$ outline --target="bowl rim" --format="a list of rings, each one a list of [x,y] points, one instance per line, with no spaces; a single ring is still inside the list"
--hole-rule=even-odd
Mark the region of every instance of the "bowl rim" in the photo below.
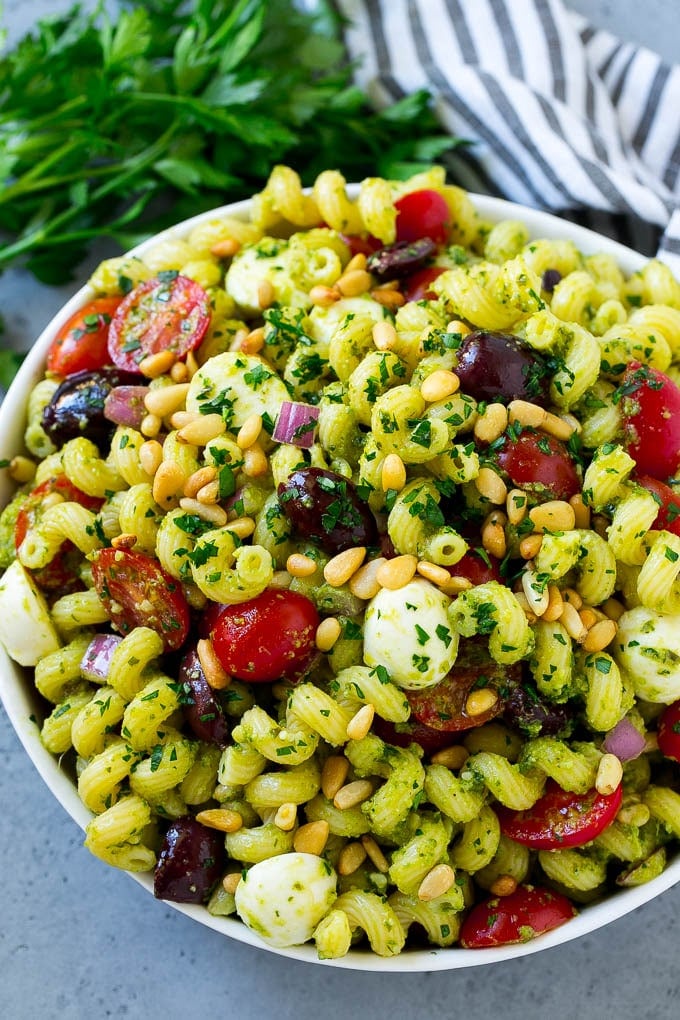
[[[562,926],[526,943],[474,951],[458,947],[411,949],[385,959],[366,949],[354,949],[345,957],[335,960],[319,960],[312,944],[281,949],[267,944],[235,917],[213,917],[204,906],[164,902],[178,912],[215,931],[244,944],[293,960],[358,971],[389,973],[417,973],[464,969],[524,957],[564,944],[596,930],[630,913],[680,881],[680,853],[661,875],[645,885],[624,889],[597,903],[585,905],[574,919]],[[13,662],[0,646],[0,700],[25,751],[52,794],[83,831],[91,816],[80,799],[71,778],[41,743],[35,712],[40,700],[30,681],[30,671]],[[527,226],[531,239],[569,240],[587,254],[602,253],[614,256],[626,275],[638,270],[649,261],[643,255],[607,237],[546,212],[497,198],[469,193],[479,215],[493,222],[517,218]],[[96,295],[87,282],[75,292],[40,333],[0,406],[0,459],[12,456],[23,447],[26,396],[42,377],[47,349],[58,329],[87,301]],[[131,249],[126,255],[142,255],[160,241],[185,238],[195,226],[224,215],[246,220],[253,200],[247,199],[208,210],[171,226]],[[8,478],[0,478],[0,506],[4,506],[15,489]],[[127,873],[153,897],[152,875]],[[358,185],[348,186],[349,197],[357,195]]]

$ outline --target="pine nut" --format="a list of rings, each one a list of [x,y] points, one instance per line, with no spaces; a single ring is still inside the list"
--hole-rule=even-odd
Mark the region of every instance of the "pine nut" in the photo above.
[[[529,563],[521,578],[522,587],[528,603],[533,612],[538,616],[543,616],[547,609],[549,604],[549,592],[546,585],[541,586],[538,582],[536,574],[532,567]]]
[[[587,629],[584,625],[578,612],[574,606],[568,602],[564,602],[562,613],[559,620],[565,628],[570,637],[580,643],[584,641],[588,633]]]
[[[190,498],[195,498],[200,490],[206,485],[216,480],[217,474],[216,468],[209,465],[201,468],[194,472],[187,480],[184,487],[184,495]]]
[[[222,880],[222,885],[225,891],[230,895],[234,895],[237,888],[242,878],[241,872],[234,872],[224,876]]]
[[[219,502],[220,494],[220,488],[217,480],[214,480],[201,487],[197,493],[195,498],[200,502],[207,505],[215,504]]]
[[[195,514],[202,519],[219,527],[224,527],[227,523],[227,514],[225,510],[218,505],[212,505],[204,504],[195,499],[184,497],[179,500],[180,508],[191,514]]]
[[[217,258],[221,259],[233,257],[241,249],[241,243],[233,238],[226,238],[214,244],[210,249],[210,253]]]
[[[381,586],[393,590],[398,590],[410,582],[415,574],[418,561],[416,557],[409,554],[405,554],[386,561],[379,567],[376,573],[376,579]]]
[[[139,363],[138,368],[139,372],[147,378],[152,379],[157,378],[169,372],[175,363],[176,357],[172,350],[167,349],[147,356]]]
[[[170,422],[173,428],[179,430],[188,424],[200,421],[203,417],[199,412],[177,411],[170,416]]]
[[[594,610],[589,607],[585,607],[579,612],[583,625],[589,630],[598,622],[598,618]]]
[[[575,526],[575,512],[573,508],[568,502],[560,500],[552,500],[533,508],[528,512],[536,532],[562,532],[572,530]]]
[[[428,902],[433,900],[446,893],[453,885],[455,881],[455,873],[449,864],[438,864],[424,877],[417,891],[418,899],[424,902]]]
[[[243,825],[243,820],[241,815],[237,812],[224,808],[202,810],[196,814],[196,820],[201,824],[216,830],[227,833],[232,833],[238,831]]]
[[[244,451],[244,463],[243,470],[246,475],[253,478],[262,476],[267,474],[269,467],[266,455],[258,442],[255,442]]]
[[[393,490],[400,491],[404,486],[406,482],[406,469],[402,459],[397,453],[392,453],[387,455],[382,465],[381,472],[381,483],[383,491]]]
[[[344,268],[344,274],[358,269],[362,270],[366,270],[367,266],[367,258],[365,254],[361,252],[359,252],[353,256]]]
[[[475,717],[483,714],[491,710],[496,705],[498,698],[497,692],[490,688],[480,688],[482,689],[472,691],[467,697],[465,705],[465,711],[468,716]]]
[[[521,556],[525,559],[533,559],[540,550],[542,542],[542,535],[536,534],[532,534],[521,540],[519,544],[519,551]]]
[[[526,493],[519,489],[512,489],[508,494],[506,502],[506,511],[509,523],[512,525],[518,525],[526,517],[528,506],[528,501]]]
[[[244,540],[252,535],[256,526],[253,518],[247,517],[241,517],[229,522],[225,525],[226,529],[236,535],[239,539]]]
[[[255,413],[247,417],[237,434],[236,441],[239,448],[244,450],[252,446],[257,440],[262,430],[262,419],[261,415]]]
[[[356,269],[345,273],[336,281],[335,286],[344,297],[354,297],[365,293],[371,286],[373,281],[371,275],[364,269]]]
[[[36,464],[29,458],[19,455],[12,458],[8,467],[8,473],[12,480],[20,484],[24,484],[32,481],[36,473]]]
[[[140,424],[140,431],[145,437],[154,438],[160,433],[162,422],[160,418],[155,415],[148,414],[145,415]]]
[[[533,403],[521,400],[512,400],[508,406],[508,411],[509,421],[511,424],[516,422],[525,427],[540,428],[546,419],[547,413],[545,409]]]
[[[478,418],[474,427],[474,434],[476,438],[482,442],[490,443],[501,436],[507,427],[508,421],[508,413],[506,407],[499,403],[492,403],[487,406],[485,413]]]
[[[369,780],[363,779],[355,780],[341,787],[335,795],[333,799],[334,806],[339,810],[346,810],[364,802],[373,794],[373,785]]]
[[[472,582],[467,578],[461,576],[453,575],[449,579],[445,584],[440,585],[442,591],[451,598],[459,594],[463,591],[468,590],[473,587]]]
[[[266,278],[259,283],[257,290],[258,304],[261,310],[263,310],[271,306],[274,300],[275,296],[274,286],[270,280]]]
[[[489,891],[495,896],[501,897],[511,895],[516,891],[518,884],[516,879],[511,875],[505,874],[497,877],[490,887]]]
[[[343,786],[347,777],[349,769],[349,760],[343,755],[331,755],[325,762],[321,774],[321,791],[328,800],[333,800],[335,796]]]
[[[187,365],[183,362],[178,361],[171,367],[169,374],[174,383],[183,383],[189,381],[189,371]]]
[[[387,873],[389,869],[389,863],[375,839],[369,834],[365,834],[361,836],[361,842],[369,859],[377,870],[382,873]]]
[[[322,307],[329,307],[341,298],[341,293],[337,288],[320,285],[315,285],[309,292],[309,299],[314,305]]]
[[[139,453],[139,457],[140,463],[144,471],[151,477],[155,475],[163,459],[163,451],[162,446],[158,441],[150,439],[145,442],[140,446]]]
[[[311,557],[298,553],[293,553],[288,558],[286,562],[286,569],[291,576],[301,578],[308,577],[314,574],[318,568],[318,564]]]
[[[137,541],[137,536],[130,533],[123,533],[111,539],[111,546],[115,549],[132,549],[135,545]]]
[[[505,533],[503,525],[499,522],[492,520],[487,520],[482,527],[481,535],[483,548],[491,555],[501,559],[505,556],[507,549],[507,545]]]
[[[177,438],[180,442],[191,445],[205,446],[212,440],[225,433],[226,427],[224,419],[218,414],[202,415],[200,419],[189,423],[180,428],[177,433]]]
[[[541,427],[544,432],[566,443],[576,430],[575,426],[568,421],[548,411]]]
[[[168,417],[184,405],[189,388],[189,383],[182,383],[149,390],[144,399],[144,403],[148,412],[157,416],[162,419]]]
[[[501,505],[505,504],[507,496],[507,486],[501,477],[492,469],[488,467],[481,467],[478,475],[474,480],[477,490],[483,498],[496,505]]]
[[[265,344],[265,332],[264,327],[256,327],[239,340],[239,350],[244,353],[253,355],[262,350]]]
[[[231,682],[231,678],[226,672],[216,654],[211,640],[207,638],[198,640],[196,649],[200,664],[208,684],[213,690],[222,690],[229,686]]]
[[[405,296],[395,289],[385,289],[379,288],[371,291],[371,297],[378,303],[391,310],[403,306],[406,302]]]
[[[584,504],[582,495],[579,493],[570,498],[569,503],[574,511],[575,521],[575,527],[579,529],[584,529],[586,530],[590,528],[591,513],[590,508]]]
[[[372,335],[374,344],[377,349],[382,351],[391,350],[396,344],[398,339],[398,335],[394,325],[386,320],[383,320],[374,324],[372,331]]]
[[[381,585],[377,579],[377,574],[381,566],[389,561],[382,557],[377,557],[360,567],[354,575],[350,578],[349,585],[349,590],[354,596],[365,600],[369,600],[377,594],[381,587]]]
[[[362,706],[353,717],[347,725],[347,738],[350,740],[362,740],[369,732],[371,728],[375,714],[375,709],[373,705],[369,703]]]
[[[319,820],[302,825],[295,834],[293,842],[294,850],[299,853],[310,853],[318,856],[322,854],[327,842],[330,830],[329,823],[324,820]]]
[[[562,612],[563,604],[562,595],[559,588],[553,584],[548,585],[548,606],[542,617],[544,621],[551,622],[558,620]]]
[[[598,793],[604,796],[610,795],[617,789],[621,782],[623,775],[623,770],[621,762],[617,756],[607,753],[600,760],[597,771],[595,783],[595,787]]]
[[[340,622],[334,617],[328,617],[321,622],[316,630],[315,641],[317,649],[323,652],[329,652],[334,646],[341,634],[342,630]]]
[[[611,620],[604,620],[596,623],[590,628],[583,644],[585,652],[596,652],[604,650],[611,642],[615,637],[618,629],[615,621]]]
[[[274,818],[274,824],[283,831],[291,831],[295,826],[297,819],[297,805],[293,803],[285,803],[279,806]]]
[[[601,607],[606,616],[614,621],[618,621],[625,611],[625,608],[621,602],[614,598],[609,598]]]
[[[333,587],[340,587],[346,583],[359,568],[365,559],[366,553],[366,547],[353,547],[338,554],[328,561],[323,570],[324,577],[327,583]]]
[[[583,600],[579,593],[574,588],[567,588],[562,591],[563,600],[573,606],[577,611],[580,610],[583,604]]]
[[[460,382],[458,376],[450,371],[441,369],[436,370],[423,381],[420,388],[420,392],[423,399],[431,403],[445,399],[458,391],[460,387]]]
[[[465,747],[461,745],[453,745],[453,746],[441,749],[432,755],[430,761],[434,764],[442,765],[452,770],[457,770],[463,767],[470,754]]]
[[[451,333],[458,334],[462,337],[469,335],[472,330],[468,325],[460,320],[451,320],[446,327],[446,332]]]
[[[153,479],[152,494],[155,501],[161,508],[166,509],[171,506],[183,491],[186,477],[180,466],[172,461],[163,461],[158,468]]]
[[[538,618],[531,607],[523,590],[513,593],[516,600],[522,609],[527,619],[528,623],[533,624],[537,622]]]
[[[362,843],[358,841],[354,841],[345,845],[342,849],[339,856],[337,866],[338,874],[345,876],[350,875],[357,871],[367,857],[367,853]]]
[[[450,572],[443,567],[428,561],[420,561],[417,565],[417,573],[437,586],[442,586],[446,585],[450,582],[451,578]]]

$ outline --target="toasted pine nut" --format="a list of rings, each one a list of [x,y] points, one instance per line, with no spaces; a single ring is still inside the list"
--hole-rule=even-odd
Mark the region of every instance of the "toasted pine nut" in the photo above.
[[[481,535],[483,548],[491,555],[501,559],[505,556],[507,549],[506,537],[503,525],[497,521],[487,519],[482,528]]]
[[[376,579],[381,586],[393,590],[400,589],[411,581],[415,573],[418,562],[416,556],[405,554],[386,561],[379,567],[376,573]]]
[[[374,324],[372,331],[373,342],[376,348],[381,351],[390,350],[394,347],[398,339],[397,331],[393,324],[384,319]]]
[[[453,746],[441,749],[433,754],[430,759],[432,763],[442,765],[452,770],[458,770],[464,765],[470,754],[465,747],[461,745],[453,745]]]
[[[258,302],[260,309],[265,309],[271,306],[274,300],[275,296],[274,286],[270,280],[266,278],[259,283],[257,290]]]
[[[135,545],[137,541],[137,536],[130,533],[124,533],[114,537],[111,541],[111,546],[115,549],[132,549]]]
[[[533,508],[528,512],[536,532],[555,531],[561,532],[572,530],[575,526],[575,510],[568,502],[560,500],[552,500]]]
[[[369,733],[375,714],[375,709],[373,705],[369,703],[362,706],[353,717],[347,725],[347,737],[351,740],[361,740]]]
[[[402,459],[397,453],[389,453],[382,464],[381,473],[381,483],[383,491],[393,490],[400,491],[404,486],[406,482],[406,469]]]
[[[528,505],[528,501],[526,493],[519,489],[512,489],[508,494],[506,501],[506,511],[509,523],[513,525],[518,525],[523,520],[527,513]]]
[[[243,825],[243,820],[241,815],[237,812],[224,808],[218,808],[214,809],[208,809],[198,812],[195,819],[201,824],[213,829],[227,833],[232,833],[238,831]]]
[[[175,355],[171,350],[167,349],[147,356],[139,363],[138,368],[139,372],[147,378],[152,379],[157,378],[169,372],[175,363],[176,359]]]
[[[367,264],[367,258],[365,254],[360,252],[353,256],[344,268],[344,274],[358,269],[362,270],[366,270]]]
[[[508,411],[509,421],[511,424],[517,422],[523,426],[535,428],[540,428],[546,419],[547,413],[545,409],[533,403],[521,400],[512,400],[508,406]]]
[[[449,864],[438,864],[424,877],[417,891],[418,899],[424,902],[429,902],[446,893],[453,885],[455,881],[455,873]]]
[[[559,588],[553,584],[548,585],[548,606],[542,617],[544,621],[551,622],[558,620],[562,612],[563,602],[562,595]]]
[[[186,363],[177,360],[170,370],[169,374],[174,383],[186,383],[189,379],[189,371]]]
[[[531,624],[535,623],[538,618],[531,607],[523,590],[513,592],[515,598],[525,614],[527,621]]]
[[[449,579],[445,584],[441,584],[440,587],[443,592],[451,597],[453,597],[463,591],[468,590],[473,587],[472,582],[467,578],[461,576],[453,575]]]
[[[448,584],[451,579],[449,572],[443,567],[428,561],[420,561],[417,565],[417,573],[437,586],[443,586]]]
[[[181,383],[149,390],[144,399],[144,403],[148,412],[157,416],[162,419],[169,416],[184,405],[189,388],[189,383]]]
[[[225,527],[229,531],[233,533],[240,539],[245,539],[252,535],[256,527],[254,519],[249,517],[244,516],[228,522]]]
[[[197,359],[193,350],[190,350],[186,356],[186,363],[189,379],[192,379],[199,369],[199,365]]]
[[[222,886],[227,893],[234,895],[235,892],[242,878],[241,872],[233,872],[233,873],[226,874],[222,880]]]
[[[217,480],[213,480],[200,488],[195,497],[201,503],[209,505],[218,503],[220,496],[220,488]]]
[[[580,643],[584,641],[588,633],[587,629],[583,623],[576,608],[570,602],[564,602],[562,613],[558,620],[562,623],[570,637]]]
[[[369,859],[377,870],[382,873],[386,873],[389,869],[389,863],[375,839],[369,834],[365,834],[361,836],[361,842]]]
[[[530,563],[529,563],[521,578],[523,591],[532,610],[537,616],[543,616],[547,609],[549,604],[549,592],[547,586],[541,586],[537,580],[537,576]]]
[[[286,569],[291,576],[301,578],[308,577],[316,572],[318,565],[311,557],[298,553],[293,553],[288,558],[286,562]]]
[[[516,879],[511,875],[505,874],[497,877],[490,887],[489,891],[495,896],[503,897],[511,895],[516,891],[518,883]]]
[[[377,574],[381,566],[389,561],[382,557],[378,557],[362,565],[349,580],[349,590],[355,597],[367,600],[371,599],[377,594],[381,587],[380,583],[377,579]]]
[[[315,638],[315,642],[317,649],[323,652],[327,652],[331,650],[341,635],[342,629],[340,622],[334,617],[328,617],[321,622],[317,628]]]
[[[541,430],[562,441],[567,442],[576,430],[573,424],[558,416],[548,411],[541,426]]]
[[[474,480],[475,486],[482,497],[496,505],[502,505],[506,502],[507,494],[507,487],[504,481],[492,468],[486,467],[480,468],[478,476]]]
[[[604,650],[609,645],[616,635],[618,627],[615,621],[611,620],[605,620],[595,623],[589,630],[583,644],[585,652],[595,652]]]
[[[519,551],[521,556],[526,559],[533,559],[537,554],[540,549],[542,542],[542,535],[537,534],[533,534],[527,536],[519,542]]]
[[[366,547],[357,546],[343,551],[332,558],[325,566],[323,572],[325,581],[333,587],[339,587],[345,584],[359,568],[365,559],[366,553]]]
[[[248,416],[239,430],[236,439],[237,444],[239,448],[244,450],[252,446],[257,440],[262,430],[262,419],[261,415],[255,413]]]
[[[200,421],[203,417],[199,412],[177,411],[170,416],[170,422],[173,428],[179,430],[188,424]]]
[[[231,678],[226,672],[220,662],[215,652],[211,639],[205,638],[198,641],[196,649],[199,660],[204,674],[209,686],[215,690],[222,690],[229,686],[231,682]]]
[[[508,413],[506,407],[499,403],[491,403],[487,407],[483,415],[478,418],[474,427],[474,435],[479,441],[490,443],[502,435],[506,428],[508,423]]]
[[[297,831],[294,836],[293,845],[296,852],[313,854],[319,856],[323,851],[327,842],[330,830],[329,823],[324,820],[319,820],[302,825]]]
[[[177,433],[177,438],[180,442],[191,445],[205,446],[212,440],[223,434],[226,430],[225,422],[221,415],[217,414],[202,415],[198,420],[189,423],[180,428]]]
[[[284,803],[277,809],[274,819],[274,824],[283,831],[291,831],[295,826],[297,819],[297,805],[293,803]]]
[[[154,438],[159,434],[162,425],[162,421],[158,416],[150,414],[145,415],[140,424],[140,431],[145,437]]]
[[[194,472],[187,480],[184,487],[184,495],[190,498],[195,498],[197,494],[203,487],[211,482],[215,481],[217,474],[216,467],[209,465],[201,468]]]
[[[406,302],[404,295],[396,289],[386,289],[378,288],[371,291],[371,297],[386,308],[393,309],[403,306]]]
[[[358,296],[368,291],[372,284],[372,276],[364,269],[355,269],[345,273],[336,281],[335,286],[344,297],[353,297]]]
[[[161,444],[156,440],[149,439],[140,446],[139,453],[139,460],[144,471],[151,477],[155,475],[163,459],[163,449]]]
[[[623,806],[619,811],[615,819],[625,825],[632,825],[638,827],[645,825],[649,821],[650,815],[649,809],[645,804],[639,803],[631,803]]]
[[[331,755],[325,762],[321,774],[321,791],[328,800],[332,800],[338,792],[343,786],[347,777],[349,769],[349,760],[343,755]]]
[[[469,335],[472,329],[466,324],[460,320],[451,320],[446,327],[446,332],[451,333],[458,334],[462,337]]]
[[[443,400],[457,392],[460,387],[460,382],[458,376],[453,372],[439,368],[426,378],[421,385],[420,392],[423,399],[429,402],[434,402]]]
[[[214,505],[204,504],[195,499],[184,497],[179,500],[180,507],[189,513],[198,515],[201,519],[220,527],[227,525],[227,513],[220,505]]]
[[[257,327],[241,338],[239,342],[239,350],[246,354],[257,354],[264,347],[265,341],[265,332],[264,327]]]
[[[337,288],[320,285],[314,285],[309,292],[309,298],[312,304],[322,307],[329,307],[341,298],[341,293]]]
[[[351,875],[358,869],[367,857],[367,853],[362,843],[358,841],[353,841],[345,845],[342,849],[339,856],[337,866],[338,875]]]
[[[601,607],[607,617],[615,621],[618,621],[625,611],[625,608],[621,602],[614,598],[610,598],[603,603]]]
[[[579,614],[585,627],[589,630],[598,622],[598,618],[594,610],[590,607],[586,607],[580,610]]]
[[[489,711],[496,705],[498,698],[497,692],[490,688],[482,688],[478,690],[474,690],[468,695],[465,705],[465,710],[466,714],[472,717],[481,715]]]
[[[343,786],[338,790],[333,799],[334,806],[339,810],[346,810],[363,802],[373,795],[373,785],[369,780],[363,779],[358,779]]]
[[[589,529],[590,525],[591,515],[590,508],[584,504],[582,495],[579,492],[570,498],[569,503],[574,511],[575,519],[575,527],[579,529]]]
[[[24,456],[18,455],[12,458],[8,467],[8,473],[13,480],[19,484],[23,484],[32,481],[35,476],[36,470],[36,463]]]
[[[234,238],[226,238],[215,243],[210,250],[211,254],[217,258],[221,259],[233,257],[241,248],[241,243]]]
[[[152,494],[155,501],[161,508],[168,509],[182,493],[186,479],[184,472],[178,464],[172,461],[162,461],[155,474],[152,486]]]
[[[258,442],[255,442],[244,451],[244,463],[243,472],[249,477],[260,477],[266,474],[269,468],[267,457],[262,448]]]
[[[595,787],[598,793],[604,796],[612,794],[620,784],[623,776],[623,770],[621,762],[617,756],[608,753],[603,755],[599,763],[595,783]]]
[[[562,591],[563,600],[573,606],[577,611],[580,610],[583,604],[583,600],[579,593],[574,588],[567,588]]]

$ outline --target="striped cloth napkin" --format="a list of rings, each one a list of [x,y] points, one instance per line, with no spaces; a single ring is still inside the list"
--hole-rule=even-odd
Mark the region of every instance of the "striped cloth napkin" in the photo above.
[[[680,276],[680,66],[667,66],[657,54],[596,29],[558,0],[335,0],[346,19],[345,42],[350,58],[359,61],[355,77],[378,107],[422,87],[432,92],[438,117],[449,132],[472,141],[451,167],[457,181],[472,191],[495,194],[529,206],[550,210],[613,237],[649,256],[655,252]]]

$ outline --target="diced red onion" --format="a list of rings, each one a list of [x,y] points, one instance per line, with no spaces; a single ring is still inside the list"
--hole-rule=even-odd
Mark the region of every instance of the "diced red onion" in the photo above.
[[[148,386],[122,385],[111,389],[105,400],[104,409],[104,416],[115,424],[138,429],[148,412],[143,401],[149,390]]]
[[[319,415],[319,407],[303,403],[283,401],[272,437],[275,441],[294,445],[300,448],[309,449],[313,445],[316,426]]]
[[[603,744],[604,750],[608,753],[613,754],[623,762],[638,758],[646,746],[645,738],[629,720],[624,718],[606,735]]]
[[[92,682],[103,682],[107,681],[112,655],[122,638],[120,636],[109,634],[99,634],[94,637],[87,648],[80,665],[81,675]]]

